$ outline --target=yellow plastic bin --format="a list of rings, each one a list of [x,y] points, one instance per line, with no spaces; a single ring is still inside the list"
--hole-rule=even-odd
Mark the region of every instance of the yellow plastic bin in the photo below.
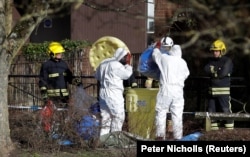
[[[129,88],[125,90],[125,106],[127,114],[128,126],[128,131],[133,134],[137,135],[144,138],[150,139],[154,139],[155,135],[155,128],[154,124],[155,116],[155,109],[156,97],[158,92],[158,88]]]

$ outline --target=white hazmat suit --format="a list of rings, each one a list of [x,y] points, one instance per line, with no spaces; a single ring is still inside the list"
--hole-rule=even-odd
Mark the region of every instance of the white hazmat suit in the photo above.
[[[184,94],[183,90],[185,81],[190,73],[186,61],[182,57],[182,51],[180,45],[174,45],[169,52],[169,55],[165,53],[161,53],[161,51],[157,48],[155,48],[152,55],[153,59],[159,67],[161,73],[159,83],[160,83],[159,87],[159,91],[157,95],[156,106],[155,108],[156,112],[155,122],[156,126],[156,138],[158,137],[165,140],[166,126],[167,112],[171,113],[173,125],[173,135],[175,140],[181,139],[183,135],[183,121],[184,99]]]
[[[115,53],[114,57],[103,60],[97,68],[95,75],[95,78],[100,82],[99,101],[102,120],[101,118],[101,125],[100,136],[107,134],[111,132],[120,131],[122,131],[122,127],[125,119],[125,112],[123,92],[124,92],[123,81],[123,80],[127,80],[132,74],[132,66],[127,64],[123,65],[120,61],[122,58],[128,54],[128,53],[129,52],[122,48],[118,48]]]

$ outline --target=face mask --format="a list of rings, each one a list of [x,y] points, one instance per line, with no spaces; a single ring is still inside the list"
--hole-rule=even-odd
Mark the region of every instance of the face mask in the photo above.
[[[120,61],[121,64],[126,65],[126,57],[127,56],[123,57]]]

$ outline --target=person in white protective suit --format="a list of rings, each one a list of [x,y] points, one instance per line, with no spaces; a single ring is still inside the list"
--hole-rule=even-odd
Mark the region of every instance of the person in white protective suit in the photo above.
[[[182,139],[183,135],[183,121],[184,99],[184,93],[183,89],[185,80],[186,80],[190,73],[186,61],[182,57],[182,51],[180,45],[175,45],[169,50],[168,54],[161,52],[159,48],[155,48],[152,55],[153,59],[159,67],[161,73],[159,83],[159,90],[157,95],[155,111],[156,111],[155,119],[156,131],[156,140],[165,140],[167,112],[170,112],[173,125],[173,136],[174,140]]]
[[[124,99],[123,94],[124,90],[123,81],[128,79],[132,74],[133,70],[131,65],[129,64],[130,62],[129,52],[123,48],[118,48],[115,52],[114,57],[103,60],[97,68],[95,75],[95,78],[99,81],[100,85],[99,96],[99,100],[101,115],[101,123],[100,136],[113,132],[118,131],[122,131],[122,127],[125,119],[125,114]]]
[[[173,47],[174,43],[172,38],[168,36],[164,37],[159,41],[161,42],[155,42],[153,45],[153,47],[160,48],[160,50],[163,54],[164,53],[168,54],[169,50]],[[153,86],[157,87],[159,86],[158,84],[158,80],[153,80],[153,78],[147,78],[147,80],[145,82],[145,87],[148,88],[152,88]]]

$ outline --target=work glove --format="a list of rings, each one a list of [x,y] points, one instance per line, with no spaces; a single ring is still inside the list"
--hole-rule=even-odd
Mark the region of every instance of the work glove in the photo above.
[[[133,88],[137,88],[138,86],[139,85],[135,82],[133,83],[132,83],[131,87]]]
[[[152,88],[152,84],[153,80],[152,78],[148,78],[145,83],[145,87],[148,88]]]
[[[82,85],[81,78],[80,77],[76,77],[78,78],[74,78],[72,81],[72,84],[76,86],[78,86]]]
[[[126,57],[126,64],[131,65],[131,54],[129,52]]]
[[[210,68],[210,72],[212,73],[212,77],[216,78],[217,76],[218,78],[217,70],[218,70],[215,66],[211,65]]]
[[[47,88],[45,87],[41,87],[40,90],[41,96],[44,101],[47,101],[48,99]]]
[[[161,49],[159,48],[161,48],[161,42],[159,40],[157,43],[156,41],[155,48]]]
[[[211,65],[210,66],[210,71],[211,73],[215,73],[215,66]]]

